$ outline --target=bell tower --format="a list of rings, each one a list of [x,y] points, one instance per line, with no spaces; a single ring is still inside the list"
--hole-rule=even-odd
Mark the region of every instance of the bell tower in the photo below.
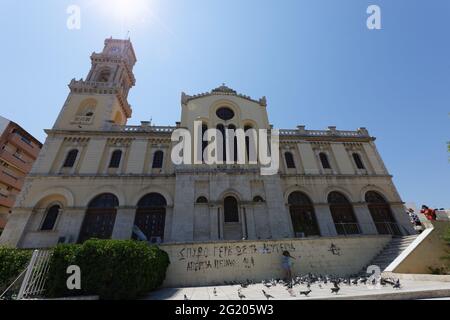
[[[133,68],[137,60],[130,40],[119,40],[110,38],[105,41],[102,53],[93,53],[91,56],[91,68],[86,79],[72,80],[69,85],[70,91],[69,95],[54,125],[53,129],[58,130],[79,130],[90,131],[109,130],[116,126],[125,125],[132,114],[132,109],[128,102],[128,97],[129,91],[135,84],[135,78],[133,72]]]

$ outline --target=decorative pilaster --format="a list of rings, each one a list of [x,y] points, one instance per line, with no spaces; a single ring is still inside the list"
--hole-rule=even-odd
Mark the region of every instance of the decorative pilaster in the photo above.
[[[116,218],[113,230],[112,239],[123,240],[127,240],[131,239],[132,235],[132,231],[135,219],[136,209],[127,207],[127,208],[120,207],[117,211]]]
[[[359,204],[354,204],[353,206],[356,217],[362,234],[367,235],[377,235],[378,233],[368,207],[366,203],[364,203]]]
[[[337,232],[335,226],[331,213],[329,206],[330,205],[324,204],[316,204],[314,206],[316,217],[319,227],[321,235],[321,236],[326,237],[330,237],[337,236]]]

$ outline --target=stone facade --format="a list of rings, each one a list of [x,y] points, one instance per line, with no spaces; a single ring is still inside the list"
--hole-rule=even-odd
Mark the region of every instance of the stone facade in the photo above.
[[[413,233],[401,199],[368,131],[364,127],[354,131],[340,131],[333,127],[323,130],[307,130],[303,125],[291,130],[280,130],[280,167],[277,174],[268,176],[260,175],[260,164],[208,165],[204,164],[176,165],[171,161],[172,150],[176,144],[171,138],[174,130],[182,128],[195,132],[194,121],[200,121],[208,128],[226,127],[273,130],[268,118],[266,97],[256,100],[238,93],[224,85],[207,93],[191,96],[183,93],[181,101],[181,120],[174,127],[160,127],[144,121],[140,126],[126,126],[127,119],[131,117],[131,107],[127,101],[128,92],[135,82],[132,71],[136,60],[133,48],[129,41],[108,39],[102,52],[91,56],[92,66],[86,80],[71,80],[69,95],[52,129],[47,130],[47,139],[18,199],[8,224],[0,239],[1,244],[29,248],[50,247],[60,242],[78,242],[81,235],[120,239],[128,239],[138,234],[132,230],[136,224],[148,240],[167,243],[202,242],[206,241],[284,239],[299,237],[314,238],[336,236],[389,234],[399,235]],[[379,196],[373,204],[367,199],[374,193]],[[105,198],[113,205],[105,209]],[[227,114],[221,116],[220,108]]]
[[[288,250],[294,258],[292,268],[293,274],[302,275],[310,273],[328,275],[349,276],[357,274],[366,268],[373,257],[381,251],[392,238],[388,236],[358,236],[360,237],[340,238],[300,239],[255,241],[175,244],[163,244],[161,248],[169,254],[171,263],[168,269],[164,286],[172,288],[222,285],[226,282],[238,282],[242,283],[248,280],[259,282],[263,280],[275,279],[284,277],[281,267],[281,258],[283,250]]]

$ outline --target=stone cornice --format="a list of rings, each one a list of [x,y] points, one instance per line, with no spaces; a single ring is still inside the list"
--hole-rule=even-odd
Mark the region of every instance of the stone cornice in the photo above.
[[[185,106],[191,101],[197,99],[210,96],[233,96],[247,100],[258,104],[262,107],[267,107],[267,101],[266,97],[263,97],[258,100],[253,99],[249,96],[238,93],[234,90],[224,85],[216,88],[211,91],[191,96],[186,94],[187,93],[182,92],[181,101],[181,105]]]

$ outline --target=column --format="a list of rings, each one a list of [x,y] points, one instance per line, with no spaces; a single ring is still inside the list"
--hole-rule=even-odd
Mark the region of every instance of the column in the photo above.
[[[332,143],[331,146],[332,152],[333,150],[334,157],[336,160],[340,174],[354,174],[355,172],[351,162],[351,160],[343,144],[344,143]]]
[[[383,164],[378,156],[376,151],[374,145],[368,143],[364,143],[363,146],[365,152],[370,162],[375,173],[376,174],[380,175],[387,174]]]
[[[257,239],[256,230],[256,226],[254,216],[254,208],[252,207],[246,206],[246,212],[247,230],[248,234],[247,235],[247,239],[250,240],[255,240]]]
[[[164,243],[168,243],[173,241],[171,237],[172,237],[172,233],[173,213],[173,206],[167,206],[166,209],[165,225],[164,232]]]
[[[378,233],[368,207],[367,204],[354,204],[353,206],[355,215],[359,224],[362,234],[373,235],[377,235]]]
[[[20,247],[20,243],[22,239],[27,231],[27,227],[33,211],[30,209],[25,208],[23,209],[14,209],[12,213],[9,217],[7,224],[3,232],[0,237],[0,245],[12,247]]]
[[[215,240],[219,240],[219,220],[217,216],[217,206],[211,205],[209,208],[209,222],[210,220],[209,229],[209,236],[210,240],[214,241]]]
[[[401,203],[397,204],[391,204],[391,210],[394,217],[403,235],[413,235],[417,233],[414,229],[413,225],[410,221],[409,215],[406,213],[404,205]]]
[[[315,204],[314,207],[316,217],[319,227],[321,235],[321,236],[326,237],[332,237],[337,236],[337,232],[335,226],[331,213],[330,209],[328,204]]]
[[[64,139],[63,137],[51,137],[49,136],[46,141],[37,158],[32,167],[31,173],[36,174],[46,174],[50,172],[55,159],[57,154],[60,149]]]
[[[171,239],[176,242],[190,242],[194,241],[194,217],[195,193],[194,180],[186,175],[178,175],[176,179],[175,194],[172,229],[171,234]]]
[[[280,180],[279,176],[264,177],[264,185],[266,197],[266,203],[272,237],[274,239],[279,239],[290,238],[292,235],[290,231],[290,217],[286,209]]]
[[[305,174],[320,174],[316,159],[311,144],[308,142],[301,142],[299,143],[298,144],[298,148],[301,159],[305,172]]]
[[[65,237],[67,243],[76,243],[78,239],[79,235],[85,215],[86,209],[84,208],[62,208],[62,214],[57,226],[57,229],[59,232],[60,237]]]
[[[144,164],[148,141],[145,139],[137,139],[132,142],[130,149],[130,152],[127,165],[126,166],[126,173],[131,174],[142,174],[144,171]]]
[[[85,154],[84,159],[81,159],[82,163],[79,172],[81,174],[96,174],[99,169],[100,160],[104,151],[106,144],[106,139],[100,138],[101,139],[92,138],[90,140]]]
[[[132,231],[134,223],[136,211],[136,208],[126,207],[128,208],[120,207],[117,211],[116,218],[113,230],[112,239],[121,240],[127,240],[131,239],[132,235]]]

